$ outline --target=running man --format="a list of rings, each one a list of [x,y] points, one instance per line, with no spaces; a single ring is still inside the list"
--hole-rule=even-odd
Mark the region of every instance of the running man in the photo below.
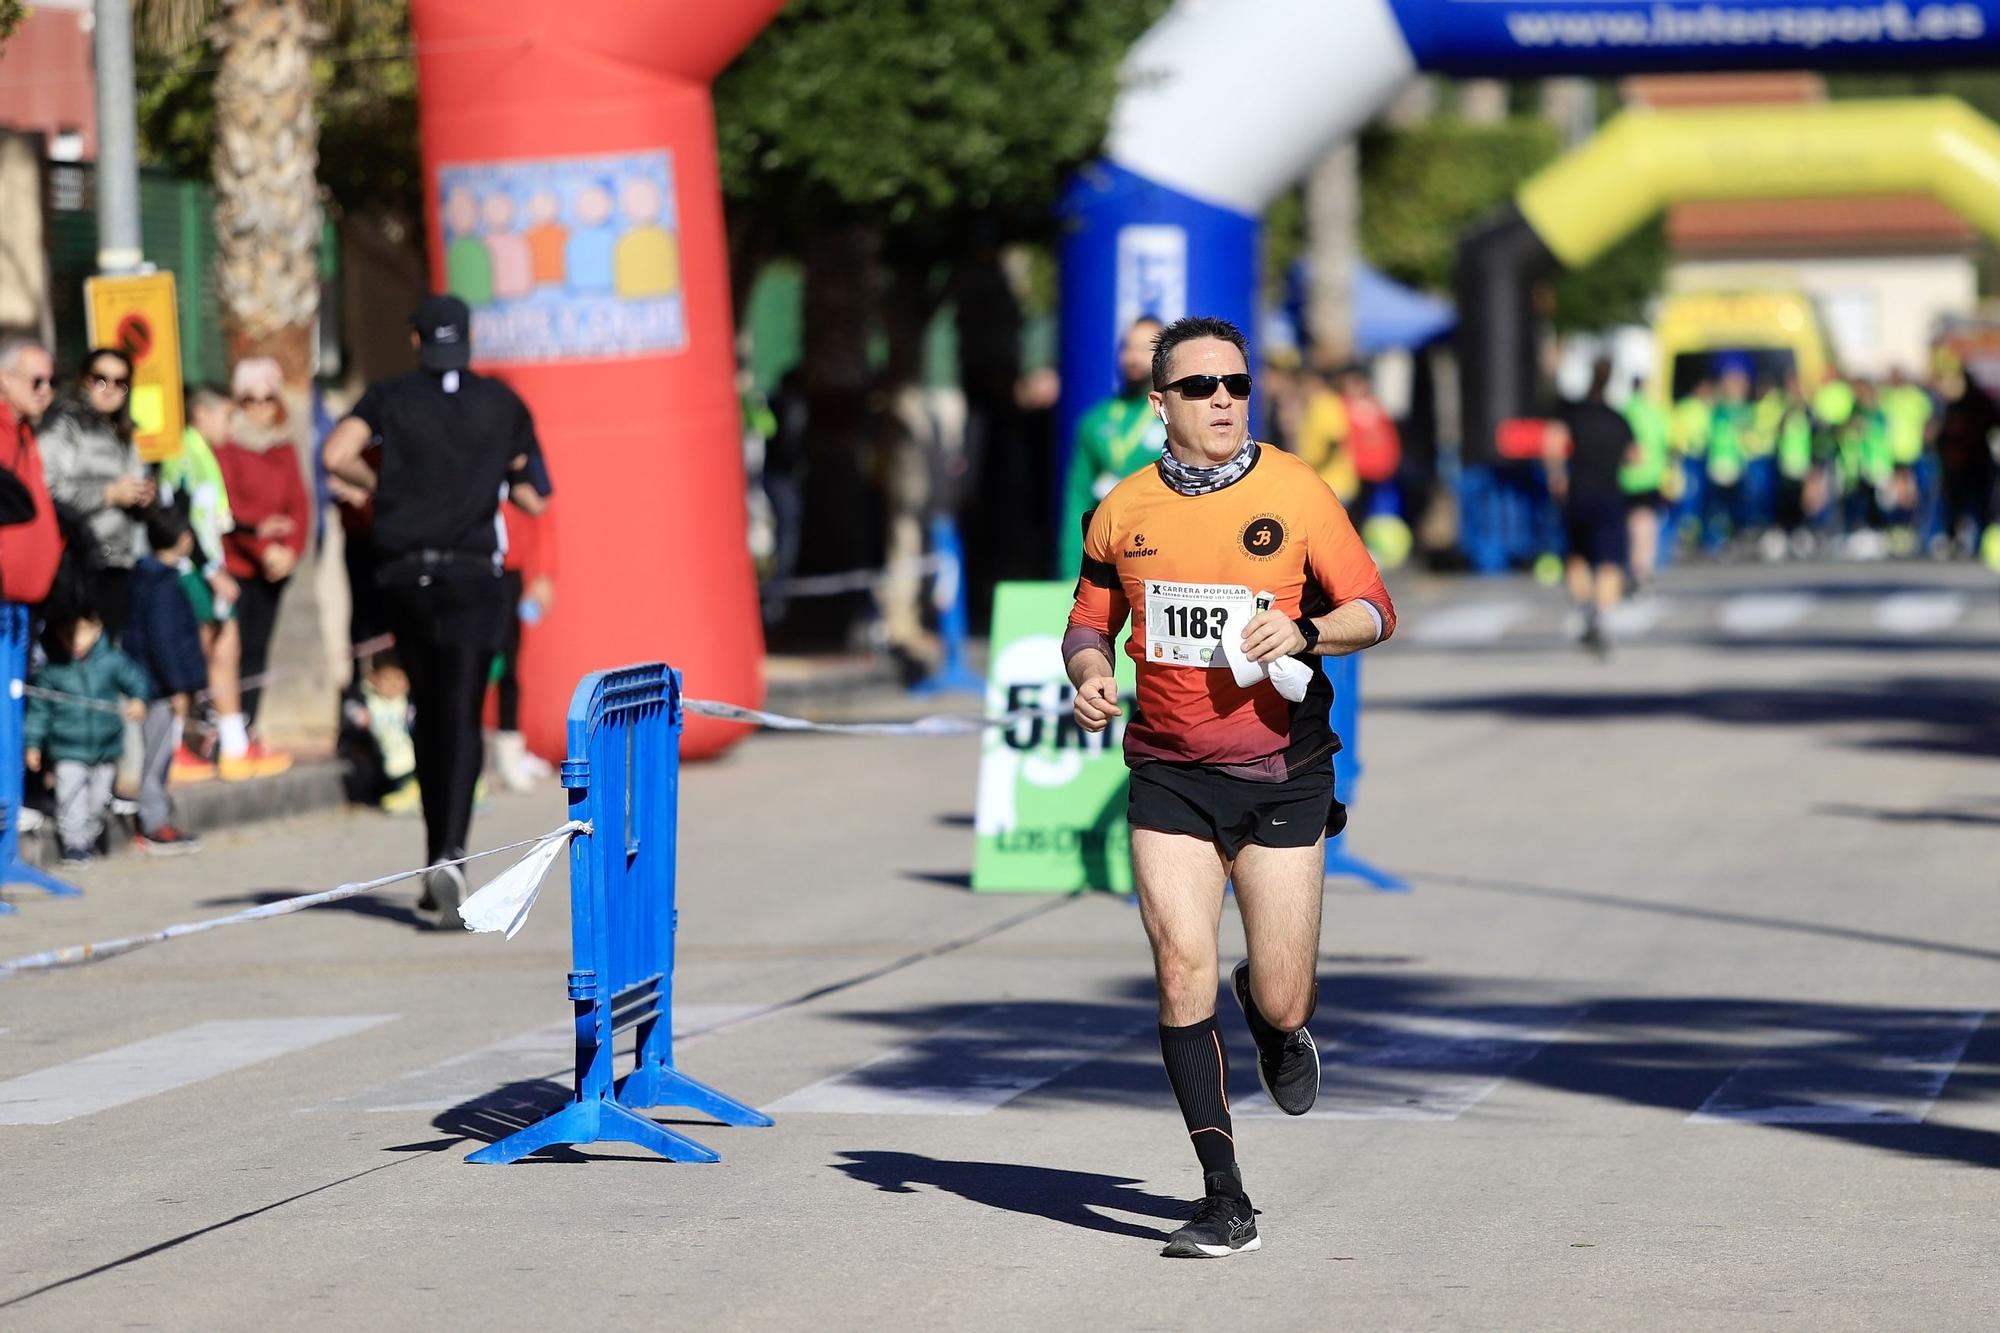
[[[1130,615],[1133,631],[1126,649],[1137,664],[1137,703],[1125,734],[1133,871],[1159,986],[1159,1032],[1166,1070],[1204,1174],[1204,1200],[1162,1252],[1169,1257],[1221,1257],[1261,1245],[1236,1161],[1224,1048],[1217,1021],[1218,929],[1225,885],[1233,877],[1250,957],[1234,970],[1233,987],[1258,1051],[1258,1075],[1275,1104],[1293,1116],[1311,1109],[1319,1087],[1318,1052],[1306,1027],[1315,1007],[1326,832],[1345,819],[1333,789],[1330,683],[1316,658],[1360,651],[1392,633],[1396,616],[1377,569],[1333,492],[1305,462],[1250,437],[1246,339],[1226,320],[1187,317],[1163,329],[1152,350],[1150,405],[1167,430],[1168,448],[1157,463],[1115,486],[1090,518],[1063,654],[1081,728],[1098,733],[1121,713],[1113,671],[1113,641]],[[1246,687],[1229,657],[1255,664]],[[1274,668],[1288,680],[1286,695],[1260,672]]]

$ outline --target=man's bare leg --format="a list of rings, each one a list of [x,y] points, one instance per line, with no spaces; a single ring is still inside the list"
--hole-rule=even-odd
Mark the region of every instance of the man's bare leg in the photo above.
[[[1227,1092],[1227,1061],[1215,1010],[1217,990],[1217,932],[1229,867],[1215,845],[1202,838],[1136,827],[1132,831],[1132,856],[1142,916],[1152,947],[1159,990],[1160,1038],[1163,1061],[1204,1175],[1204,1198],[1190,1222],[1172,1234],[1162,1254],[1169,1257],[1218,1257],[1260,1247],[1253,1212],[1238,1172]]]
[[[1152,948],[1159,993],[1159,1012],[1161,1024],[1180,1028],[1213,1016],[1218,986],[1217,941],[1223,894],[1230,870],[1215,845],[1201,838],[1136,827],[1131,832],[1131,849],[1141,916]]]
[[[1235,890],[1244,926],[1250,969],[1250,989],[1258,1011],[1270,1025],[1285,1032],[1303,1027],[1311,1016],[1320,940],[1325,858],[1323,841],[1304,848],[1275,848],[1253,845],[1242,848],[1234,865]]]

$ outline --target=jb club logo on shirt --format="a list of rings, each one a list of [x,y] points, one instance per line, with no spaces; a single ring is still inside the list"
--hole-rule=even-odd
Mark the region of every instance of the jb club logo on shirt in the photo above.
[[[1274,556],[1283,548],[1286,538],[1286,529],[1276,515],[1262,514],[1252,519],[1244,528],[1241,534],[1241,542],[1244,550],[1255,559],[1268,559]]]

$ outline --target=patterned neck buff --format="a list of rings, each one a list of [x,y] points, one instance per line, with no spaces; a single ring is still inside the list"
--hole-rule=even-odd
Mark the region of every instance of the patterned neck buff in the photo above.
[[[1184,496],[1197,496],[1221,490],[1241,479],[1253,466],[1258,446],[1253,436],[1247,435],[1243,447],[1230,459],[1211,467],[1194,467],[1182,463],[1175,458],[1170,449],[1163,452],[1158,462],[1162,478],[1171,489]]]

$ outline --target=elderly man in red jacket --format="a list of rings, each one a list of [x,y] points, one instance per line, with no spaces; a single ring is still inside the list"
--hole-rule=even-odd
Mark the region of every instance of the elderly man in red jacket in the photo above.
[[[0,600],[33,605],[48,597],[62,553],[62,543],[33,427],[53,400],[53,361],[47,348],[31,338],[12,337],[0,340]]]

